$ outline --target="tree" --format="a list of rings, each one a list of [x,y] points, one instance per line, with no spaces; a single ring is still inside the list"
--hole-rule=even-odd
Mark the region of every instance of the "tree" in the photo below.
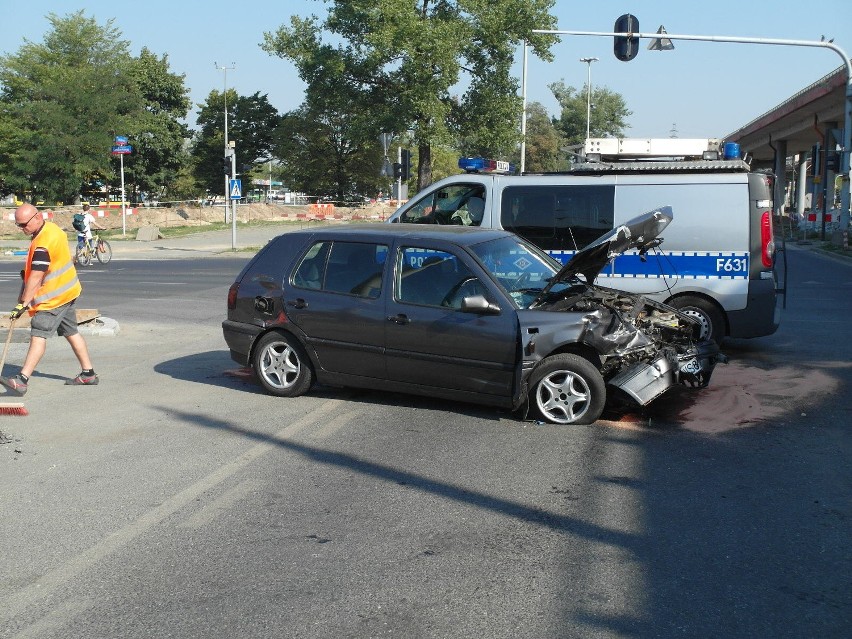
[[[557,171],[559,167],[560,148],[563,144],[563,139],[543,105],[537,102],[530,102],[527,107],[526,140],[526,152],[525,171],[532,172],[542,172]]]
[[[568,145],[582,144],[586,138],[587,84],[581,91],[571,86],[566,86],[562,80],[548,85],[561,107],[561,114],[555,124]],[[627,119],[632,113],[627,108],[622,96],[604,87],[597,87],[592,90],[591,101],[592,105],[589,130],[591,137],[623,137],[624,129],[628,127]]]
[[[382,150],[377,142],[367,138],[359,124],[359,118],[351,116],[348,109],[331,110],[328,106],[319,111],[306,106],[285,115],[278,132],[277,152],[291,188],[313,195],[330,197],[339,202],[350,201],[360,195],[372,194],[380,189],[382,182],[378,170],[382,161]]]
[[[132,162],[127,163],[126,178],[135,191],[161,194],[172,186],[189,158],[184,149],[184,142],[189,136],[188,128],[182,121],[188,114],[191,104],[184,82],[185,76],[170,73],[167,54],[159,58],[145,47],[130,67],[130,72],[143,97],[143,107],[128,125],[129,129],[125,132],[133,144]]]
[[[282,118],[268,100],[268,96],[257,92],[250,96],[240,96],[231,88],[227,92],[228,122],[228,140],[234,141],[238,160],[237,173],[248,173],[242,169],[242,165],[251,165],[271,158],[275,131]],[[224,181],[223,162],[224,156],[225,94],[214,90],[209,95],[205,103],[201,105],[196,122],[200,128],[194,142],[193,152],[197,159],[196,176],[200,183],[212,192],[224,194]]]
[[[326,21],[321,25],[317,18],[291,17],[289,27],[282,26],[274,34],[266,33],[262,47],[268,52],[294,62],[309,91],[316,84],[361,95],[354,105],[373,113],[376,134],[383,130],[409,133],[418,149],[418,189],[432,182],[432,145],[451,145],[455,134],[463,134],[466,148],[504,150],[517,141],[520,116],[517,81],[508,74],[515,48],[526,39],[539,57],[550,60],[549,47],[554,38],[531,33],[534,28],[554,28],[556,19],[548,13],[554,0],[419,0],[403,3],[396,0],[332,0]],[[451,91],[463,78],[469,82],[468,90],[460,101]],[[320,35],[323,30],[343,40],[335,46],[322,43]]]
[[[0,58],[0,128],[10,136],[0,141],[0,173],[5,174],[4,189],[43,196],[47,201],[72,201],[77,200],[82,183],[107,176],[111,173],[109,149],[116,133],[126,130],[142,103],[140,92],[128,70],[131,62],[127,43],[109,20],[103,27],[80,11],[63,18],[48,14],[52,28],[41,45],[26,40],[18,53]]]

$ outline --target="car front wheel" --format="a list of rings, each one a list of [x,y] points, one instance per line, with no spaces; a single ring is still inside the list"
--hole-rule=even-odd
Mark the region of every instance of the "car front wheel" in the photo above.
[[[540,415],[545,421],[556,424],[591,424],[601,416],[606,400],[606,392],[604,380],[595,366],[587,360],[575,354],[558,354],[545,358],[538,366],[533,374],[530,386],[532,390],[532,402]]]
[[[294,338],[273,331],[263,336],[255,348],[252,360],[253,369],[265,390],[270,394],[283,397],[294,397],[306,393],[312,384],[314,376],[310,361],[301,345]]]

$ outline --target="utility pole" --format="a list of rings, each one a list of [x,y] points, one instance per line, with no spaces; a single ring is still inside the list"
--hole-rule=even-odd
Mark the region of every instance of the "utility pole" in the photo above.
[[[217,70],[223,71],[224,79],[223,97],[224,101],[224,157],[228,157],[231,147],[229,146],[228,129],[227,92],[227,71],[236,69],[234,61],[230,67],[224,65],[220,67],[214,60],[214,65]],[[225,179],[225,222],[228,223],[229,193],[229,178],[226,174]],[[235,176],[235,158],[232,162],[232,176]],[[236,213],[236,204],[234,204],[234,213]]]
[[[581,62],[587,63],[588,68],[587,91],[587,100],[586,137],[586,141],[588,141],[590,137],[590,126],[591,104],[591,96],[592,92],[591,81],[591,63],[600,60],[596,57],[585,57],[580,59]]]

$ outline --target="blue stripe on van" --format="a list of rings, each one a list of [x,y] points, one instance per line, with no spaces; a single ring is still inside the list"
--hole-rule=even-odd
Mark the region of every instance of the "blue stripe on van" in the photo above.
[[[648,254],[646,261],[642,262],[637,251],[632,251],[619,256],[601,272],[602,276],[621,278],[650,279],[664,277],[678,277],[686,279],[723,279],[728,280],[747,279],[749,271],[749,254],[744,252],[663,252]],[[566,251],[550,250],[549,254],[564,264],[574,255],[575,251]]]

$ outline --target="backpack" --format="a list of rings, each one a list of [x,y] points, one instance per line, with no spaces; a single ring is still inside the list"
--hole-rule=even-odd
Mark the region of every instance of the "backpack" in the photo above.
[[[76,213],[73,217],[72,224],[73,228],[81,233],[85,231],[84,214],[80,213]]]

